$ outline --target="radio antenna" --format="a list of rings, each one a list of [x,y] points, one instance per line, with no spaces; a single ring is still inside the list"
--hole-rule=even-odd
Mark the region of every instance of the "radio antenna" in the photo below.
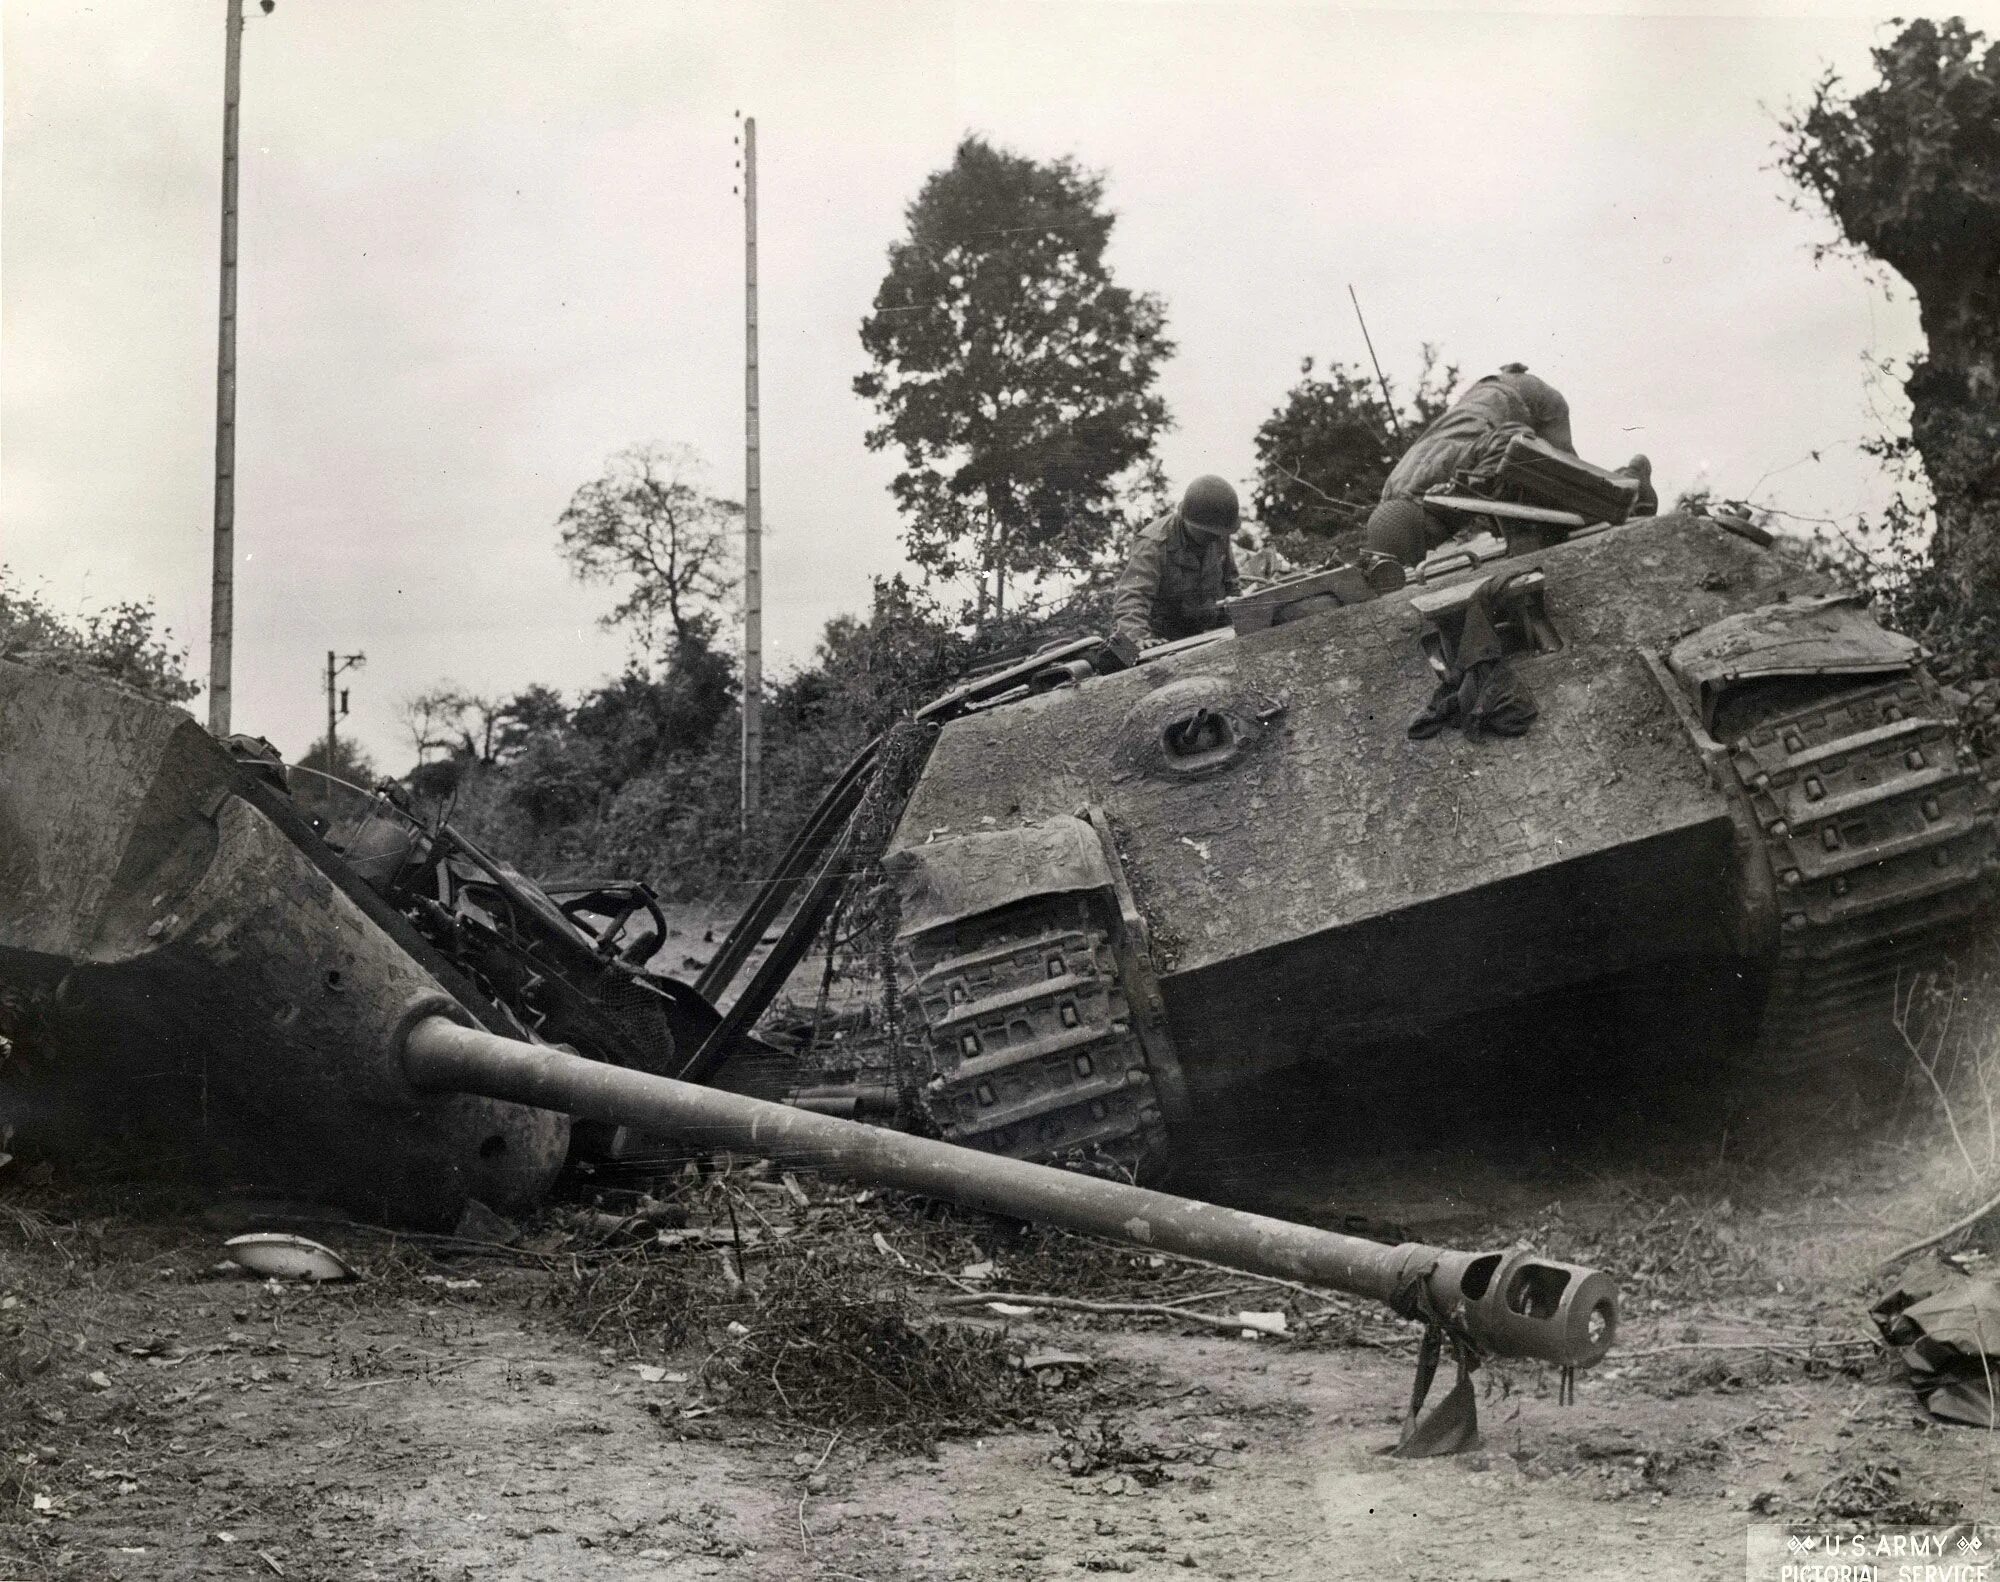
[[[1403,442],[1403,436],[1387,383],[1374,348],[1353,286],[1349,282],[1348,289],[1361,330],[1384,397],[1385,408],[1399,444]]]

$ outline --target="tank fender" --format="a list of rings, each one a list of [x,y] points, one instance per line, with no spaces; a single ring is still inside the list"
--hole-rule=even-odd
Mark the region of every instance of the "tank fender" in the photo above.
[[[1782,677],[1890,674],[1910,669],[1919,659],[1920,646],[1906,636],[1881,627],[1867,611],[1864,595],[1834,594],[1769,605],[1723,618],[1684,637],[1668,654],[1668,667],[1696,697],[1704,725],[1713,729],[1717,704],[1730,689],[1741,684]]]
[[[897,893],[899,907],[898,940],[904,940],[1034,897],[1071,892],[1112,891],[1113,879],[1097,835],[1088,823],[1075,818],[1059,818],[1036,824],[955,835],[937,831],[927,843],[888,854],[882,865]]]

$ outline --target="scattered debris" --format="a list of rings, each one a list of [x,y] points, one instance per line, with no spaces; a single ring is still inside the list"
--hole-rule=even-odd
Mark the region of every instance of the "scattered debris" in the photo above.
[[[1262,1312],[1240,1312],[1233,1316],[1156,1302],[1134,1301],[1095,1301],[1046,1294],[1011,1292],[988,1294],[976,1293],[944,1298],[939,1305],[950,1307],[980,1306],[1002,1316],[1023,1316],[1039,1310],[1069,1311],[1094,1314],[1148,1316],[1173,1319],[1248,1338],[1264,1335],[1282,1336],[1289,1333],[1284,1313]]]
[[[729,1340],[712,1352],[701,1370],[702,1383],[737,1410],[765,1413],[804,1425],[908,1449],[926,1448],[945,1435],[960,1434],[1028,1417],[1034,1405],[1022,1374],[1009,1366],[1004,1338],[987,1330],[926,1318],[903,1290],[881,1290],[877,1273],[857,1260],[787,1251],[765,1263],[755,1288],[750,1322],[732,1321]]]
[[[261,1277],[284,1280],[339,1281],[355,1279],[355,1270],[323,1244],[292,1234],[263,1232],[233,1237],[223,1245],[231,1260],[243,1269]]]
[[[1878,1525],[1930,1525],[1955,1521],[1963,1509],[1957,1500],[1905,1489],[1902,1464],[1892,1459],[1875,1458],[1833,1473],[1819,1488],[1811,1503],[1810,1514],[1817,1519],[1863,1519]]]
[[[454,1235],[465,1240],[511,1247],[520,1241],[521,1228],[476,1198],[468,1198],[454,1229]]]
[[[980,1486],[981,1536],[1054,1575],[1093,1553],[1153,1573],[1196,1555],[1196,1575],[1257,1543],[1239,1513],[1284,1502],[1286,1447],[1383,1438],[1391,1397],[1346,1375],[1386,1370],[1367,1356],[1312,1357],[1309,1344],[1411,1346],[1414,1332],[1366,1305],[1181,1259],[1018,1226],[885,1193],[855,1194],[800,1177],[807,1204],[726,1168],[655,1187],[703,1237],[602,1240],[571,1211],[530,1225],[512,1254],[411,1241],[341,1243],[367,1281],[318,1289],[201,1283],[201,1230],[150,1243],[138,1228],[106,1238],[35,1205],[46,1232],[0,1279],[0,1465],[0,1574],[51,1575],[60,1550],[95,1545],[115,1565],[138,1531],[158,1569],[216,1570],[231,1559],[244,1576],[359,1571],[375,1543],[332,1523],[327,1554],[275,1540],[325,1519],[327,1491],[408,1476],[561,1475],[617,1458],[628,1499],[614,1528],[581,1508],[480,1530],[504,1567],[551,1538],[635,1561],[803,1552],[825,1573],[871,1574],[879,1509],[943,1468]],[[1585,1528],[1612,1500],[1668,1529],[1672,1511],[1761,1509],[1772,1521],[1883,1501],[1899,1514],[1975,1503],[1941,1433],[1912,1432],[1902,1391],[1804,1371],[1786,1354],[1853,1355],[1876,1343],[1839,1339],[1838,1310],[1823,1290],[1777,1298],[1768,1274],[1762,1292],[1647,1311],[1633,1358],[1673,1351],[1626,1383],[1594,1375],[1580,1414],[1549,1417],[1553,1377],[1525,1367],[1480,1372],[1496,1427],[1454,1487],[1475,1512],[1504,1495],[1546,1522]],[[629,1493],[647,1434],[725,1442],[728,1462],[755,1461],[770,1499],[757,1524],[666,1517],[640,1529],[648,1496]],[[1742,1380],[1668,1407],[1651,1385],[1685,1355],[1742,1371]],[[735,1290],[717,1272],[731,1202],[742,1224],[746,1283]],[[1726,1218],[1702,1199],[1660,1221],[1694,1257],[1704,1243],[1691,1224]],[[943,1464],[897,1452],[1000,1430],[1007,1445],[965,1443]],[[1283,1315],[1286,1338],[1240,1343],[1244,1314]],[[645,1199],[638,1189],[598,1190],[604,1213],[628,1221]],[[414,1442],[369,1446],[389,1404]],[[69,1258],[95,1259],[90,1287],[66,1285]],[[104,1308],[103,1281],[124,1257],[118,1307]],[[529,1424],[504,1452],[492,1440],[497,1421]],[[1835,1437],[1842,1412],[1865,1401],[1854,1438]],[[1659,1292],[1683,1269],[1680,1252],[1656,1265]],[[455,1284],[477,1279],[479,1303],[441,1299]],[[1738,1206],[1733,1223],[1763,1235],[1759,1210]],[[1518,1433],[1501,1398],[1511,1390],[1527,1411]],[[83,1372],[102,1366],[113,1390],[90,1392]],[[1328,1335],[1349,1317],[1373,1326],[1362,1336]],[[1411,1484],[1419,1511],[1448,1496]],[[1055,1295],[1099,1307],[1028,1306]],[[338,1335],[323,1372],[310,1358]],[[1650,1224],[1665,1195],[1630,1222]]]
[[[1021,1366],[1031,1373],[1046,1369],[1086,1369],[1094,1366],[1093,1360],[1079,1353],[1048,1350],[1029,1353],[1022,1360]]]
[[[1191,1457],[1189,1450],[1165,1447],[1146,1441],[1127,1440],[1127,1426],[1106,1415],[1059,1427],[1059,1443],[1050,1453],[1049,1462],[1076,1479],[1100,1479],[1095,1491],[1107,1494],[1127,1494],[1132,1486],[1143,1488],[1155,1487],[1169,1479],[1168,1463],[1190,1458],[1204,1463],[1213,1459],[1212,1447],[1199,1447]]]
[[[2000,1393],[1996,1393],[1996,1372],[2000,1372],[2000,1277],[1990,1274],[1968,1275],[1942,1262],[1930,1268],[1907,1273],[1893,1291],[1870,1310],[1886,1342],[1898,1351],[1920,1403],[1937,1420],[1990,1429],[2000,1427]]]

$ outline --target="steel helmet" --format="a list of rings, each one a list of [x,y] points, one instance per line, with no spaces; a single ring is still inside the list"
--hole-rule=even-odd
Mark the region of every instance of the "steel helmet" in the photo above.
[[[1415,499],[1395,495],[1376,505],[1367,520],[1363,535],[1364,546],[1369,550],[1393,556],[1405,564],[1415,565],[1423,559],[1435,533],[1436,524],[1430,513]]]
[[[1230,483],[1217,475],[1201,475],[1188,484],[1180,508],[1182,519],[1188,526],[1216,536],[1225,536],[1234,532],[1239,520],[1239,506],[1236,492]]]

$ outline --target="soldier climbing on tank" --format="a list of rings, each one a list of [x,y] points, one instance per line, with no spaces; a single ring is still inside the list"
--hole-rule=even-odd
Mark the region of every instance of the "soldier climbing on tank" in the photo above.
[[[1574,457],[1568,403],[1559,391],[1517,362],[1477,381],[1418,437],[1392,470],[1363,533],[1363,560],[1371,575],[1401,565],[1414,565],[1453,534],[1456,525],[1450,516],[1423,503],[1423,496],[1439,491],[1481,493],[1490,485],[1510,444],[1518,435],[1531,434]],[[1652,514],[1657,508],[1648,458],[1637,454],[1618,473],[1634,478],[1639,486],[1634,514]]]
[[[1240,521],[1236,490],[1223,478],[1205,474],[1189,483],[1180,504],[1141,530],[1114,591],[1112,605],[1114,633],[1144,647],[1188,637],[1227,624],[1219,601],[1240,591],[1240,576],[1229,542]]]

